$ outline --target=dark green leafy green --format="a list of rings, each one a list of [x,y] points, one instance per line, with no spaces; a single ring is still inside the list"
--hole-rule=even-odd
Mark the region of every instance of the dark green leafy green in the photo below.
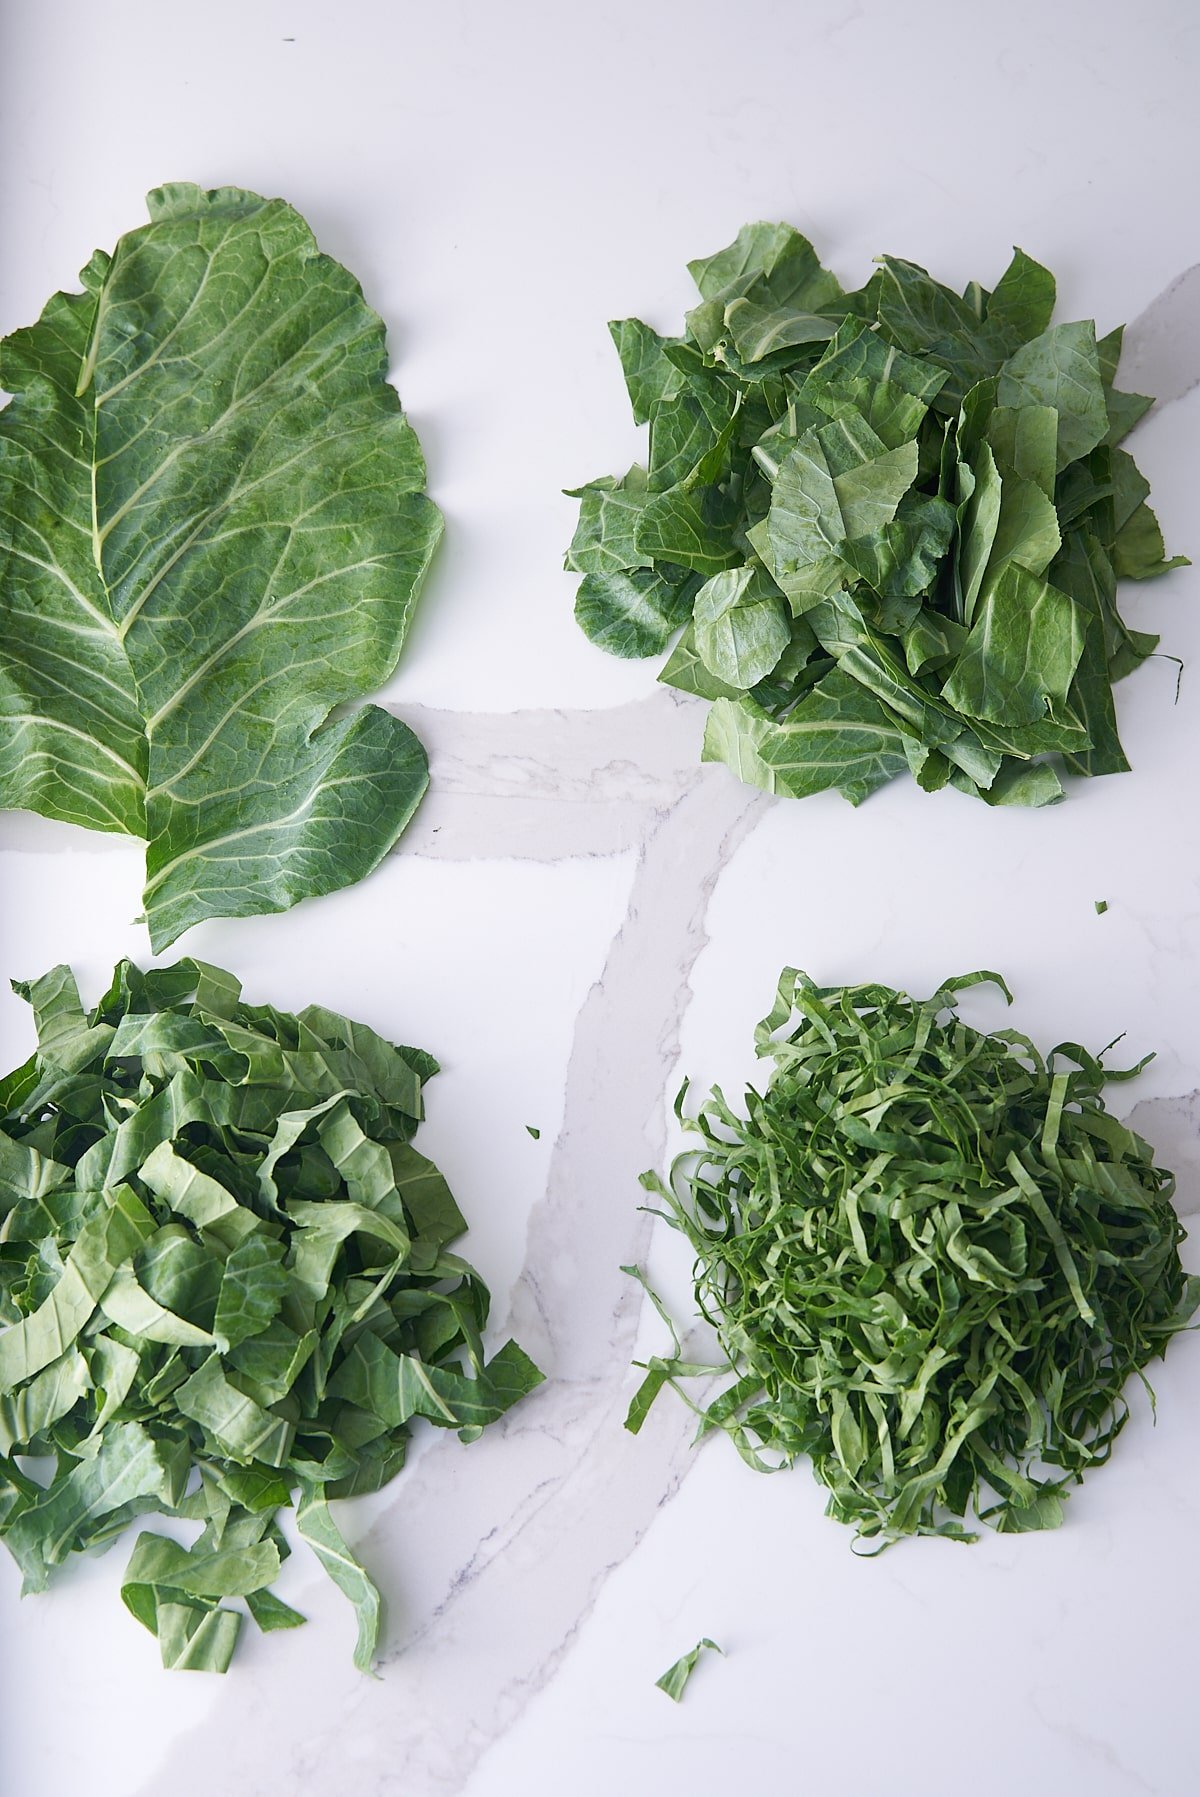
[[[693,1648],[683,1655],[660,1677],[655,1681],[657,1688],[661,1689],[676,1703],[682,1700],[687,1684],[703,1652],[708,1649],[723,1655],[723,1650],[710,1638],[704,1637]]]
[[[696,578],[679,569],[680,579],[668,580],[650,568],[622,572],[588,575],[580,582],[575,607],[575,618],[590,640],[611,653],[628,658],[638,658],[661,651],[688,616],[691,600],[699,583]]]
[[[158,1637],[164,1666],[226,1670],[246,1608],[263,1631],[294,1627],[304,1619],[269,1590],[288,1549],[277,1516],[297,1498],[296,1529],[357,1610],[356,1666],[369,1671],[379,1632],[380,1595],[338,1531],[328,1500],[376,1490],[401,1469],[415,1416],[473,1439],[542,1379],[515,1341],[484,1359],[489,1293],[473,1269],[449,1247],[466,1225],[440,1172],[412,1146],[433,1058],[315,1005],[296,1016],[243,1002],[233,976],[202,962],[143,972],[123,961],[98,1008],[86,1015],[68,968],[17,988],[34,1007],[38,1051],[0,1085],[0,1531],[22,1572],[24,1591],[40,1591],[69,1554],[103,1545],[150,1511],[201,1525],[190,1547],[150,1532],[139,1535],[121,1589],[127,1608]],[[49,1481],[30,1478],[27,1456],[47,1463]]]
[[[581,519],[565,565],[583,574],[575,615],[590,639],[624,657],[669,652],[660,679],[712,702],[703,752],[755,786],[800,797],[833,787],[854,803],[907,768],[927,791],[953,786],[993,804],[1045,805],[1063,796],[1055,757],[1076,775],[1123,771],[1112,686],[1151,654],[1158,639],[1126,628],[1116,608],[1117,579],[1156,577],[1186,558],[1168,559],[1145,481],[1119,444],[1152,402],[1115,388],[1122,329],[1098,339],[1092,322],[1053,324],[1054,276],[1019,249],[992,292],[972,283],[960,297],[912,263],[886,256],[863,290],[847,294],[790,226],[753,223],[724,251],[689,265],[701,295],[680,337],[662,337],[636,319],[611,325],[637,422],[650,424],[649,466],[575,490]]]
[[[394,670],[423,575],[441,533],[441,515],[424,494],[425,462],[387,375],[384,327],[348,271],[319,253],[305,222],[289,206],[229,187],[209,192],[178,182],[149,195],[150,220],[86,266],[82,294],[56,294],[35,326],[15,332],[0,348],[0,384],[15,396],[0,419],[0,804],[147,839],[146,917],[156,950],[205,917],[273,911],[359,880],[378,864],[409,821],[427,785],[426,755],[411,730],[378,706],[344,709],[381,685]]]
[[[773,671],[791,640],[791,618],[777,587],[760,569],[748,567],[716,574],[697,592],[693,612],[694,645],[702,663],[716,679],[742,691],[756,686]]]
[[[1141,1070],[1115,1071],[1074,1042],[1044,1055],[1017,1031],[985,1034],[958,1019],[957,993],[999,976],[980,972],[949,981],[924,1002],[881,985],[823,988],[790,968],[755,1039],[771,1070],[763,1092],[748,1089],[742,1115],[715,1089],[682,1121],[701,1141],[675,1161],[669,1185],[648,1173],[643,1181],[694,1251],[696,1304],[717,1333],[723,1359],[717,1368],[684,1360],[671,1322],[672,1351],[650,1361],[626,1423],[636,1433],[662,1387],[697,1375],[732,1374],[732,1382],[699,1410],[701,1435],[721,1428],[751,1465],[766,1471],[806,1454],[830,1495],[826,1512],[882,1545],[914,1532],[971,1540],[972,1517],[1008,1532],[1057,1526],[1071,1486],[1106,1459],[1129,1414],[1123,1388],[1188,1325],[1200,1302],[1200,1278],[1184,1275],[1177,1248],[1185,1235],[1172,1204],[1173,1175],[1154,1165],[1152,1149],[1104,1108],[1103,1085]]]

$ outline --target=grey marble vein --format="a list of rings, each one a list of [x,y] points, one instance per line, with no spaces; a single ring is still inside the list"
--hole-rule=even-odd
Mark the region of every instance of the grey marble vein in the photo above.
[[[1200,1090],[1181,1096],[1164,1096],[1142,1100],[1134,1106],[1127,1119],[1129,1126],[1153,1145],[1157,1162],[1173,1170],[1176,1177],[1175,1206],[1185,1220],[1200,1215]]]
[[[1119,377],[1121,387],[1154,396],[1160,408],[1192,391],[1200,381],[1200,264],[1194,265],[1171,282],[1128,326],[1124,338]]]

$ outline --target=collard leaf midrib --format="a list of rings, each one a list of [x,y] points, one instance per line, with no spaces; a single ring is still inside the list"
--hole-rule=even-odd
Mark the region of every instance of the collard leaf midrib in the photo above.
[[[442,528],[436,508],[423,496],[424,459],[387,378],[383,325],[347,271],[318,251],[302,219],[287,205],[228,188],[208,194],[180,183],[150,196],[151,221],[85,270],[88,293],[54,299],[39,325],[11,339],[5,355],[17,397],[0,424],[7,447],[26,430],[29,493],[14,506],[9,557],[37,555],[37,544],[14,540],[43,512],[53,522],[56,553],[25,564],[36,581],[61,588],[53,605],[20,608],[5,581],[13,652],[4,657],[6,733],[0,756],[0,798],[148,839],[147,918],[157,947],[203,916],[273,910],[360,878],[378,862],[407,822],[428,781],[423,751],[402,723],[373,707],[330,718],[383,683],[394,668],[421,580]],[[19,739],[30,717],[46,743],[84,730],[71,771],[44,748],[40,771]],[[76,687],[109,697],[80,709]],[[40,485],[53,475],[61,491],[46,505]],[[38,393],[53,399],[39,436]],[[51,639],[72,631],[68,651]]]

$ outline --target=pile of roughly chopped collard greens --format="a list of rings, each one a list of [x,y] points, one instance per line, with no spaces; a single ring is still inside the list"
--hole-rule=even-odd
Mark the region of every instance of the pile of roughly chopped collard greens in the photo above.
[[[0,415],[0,804],[147,840],[145,916],[156,951],[204,917],[272,912],[359,880],[376,867],[408,823],[429,783],[426,753],[410,729],[380,706],[355,704],[391,676],[443,521],[424,491],[425,460],[388,377],[384,328],[350,271],[319,252],[307,224],[289,205],[235,188],[172,183],[147,196],[151,220],[87,263],[81,293],[53,295],[38,322],[0,344],[0,385],[15,397]]]
[[[650,423],[649,465],[575,489],[581,516],[565,565],[582,574],[575,616],[590,639],[622,657],[658,654],[683,626],[659,678],[711,701],[703,753],[763,789],[801,798],[832,786],[854,803],[907,768],[926,791],[952,785],[994,804],[1044,805],[1063,795],[1053,755],[1078,775],[1126,770],[1111,688],[1154,650],[1158,638],[1127,628],[1116,607],[1118,577],[1145,578],[1171,568],[1140,471],[1120,443],[1153,401],[1115,388],[1123,326],[1098,340],[1091,321],[1051,325],[1055,278],[1018,249],[993,292],[971,283],[961,297],[909,262],[886,256],[861,290],[846,294],[805,238],[786,225],[752,223],[724,251],[688,265],[701,294],[681,337],[663,338],[636,318],[611,324],[637,423]]]
[[[1154,1165],[1151,1148],[1104,1109],[1102,1086],[1140,1071],[1112,1072],[1079,1045],[1065,1042],[1045,1057],[1017,1031],[983,1034],[957,1018],[955,993],[999,976],[980,972],[950,981],[922,1003],[880,984],[823,989],[789,968],[755,1040],[772,1067],[764,1092],[748,1091],[744,1118],[715,1089],[686,1124],[703,1145],[677,1158],[669,1185],[644,1177],[695,1252],[694,1285],[701,1314],[715,1326],[733,1383],[701,1410],[700,1434],[723,1428],[751,1464],[764,1469],[807,1455],[830,1495],[826,1512],[882,1545],[908,1534],[938,1534],[970,1541],[969,1512],[1010,1533],[1058,1525],[1069,1487],[1107,1458],[1128,1414],[1123,1388],[1187,1324],[1200,1302],[1200,1278],[1184,1275],[1177,1250],[1185,1235],[1172,1204],[1173,1175]],[[651,1359],[626,1423],[636,1433],[662,1385],[714,1369],[682,1359],[677,1339],[672,1357]]]
[[[151,1531],[139,1535],[121,1587],[126,1606],[158,1637],[165,1666],[226,1670],[242,1623],[239,1598],[262,1630],[292,1627],[304,1619],[269,1590],[287,1548],[277,1513],[295,1500],[297,1529],[358,1612],[357,1666],[369,1669],[379,1633],[379,1594],[337,1530],[327,1500],[377,1490],[401,1468],[415,1416],[474,1438],[542,1378],[512,1340],[485,1363],[481,1339],[490,1297],[476,1272],[448,1248],[466,1225],[440,1173],[411,1144],[434,1059],[315,1005],[296,1016],[242,1002],[238,982],[218,968],[187,960],[148,974],[123,961],[99,1007],[85,1016],[71,972],[62,966],[18,991],[34,1006],[38,1050],[0,1085],[0,1531],[33,1592],[69,1554],[103,1546],[149,1511],[202,1525],[190,1548]]]

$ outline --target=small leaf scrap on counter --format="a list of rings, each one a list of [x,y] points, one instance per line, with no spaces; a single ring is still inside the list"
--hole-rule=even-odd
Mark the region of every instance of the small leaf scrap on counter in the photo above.
[[[906,769],[929,792],[951,784],[994,805],[1045,805],[1064,793],[1052,756],[1077,775],[1125,771],[1111,688],[1155,650],[1158,638],[1126,626],[1117,609],[1117,580],[1147,578],[1171,568],[1143,478],[1121,442],[1153,401],[1115,387],[1123,326],[1098,339],[1092,322],[1050,324],[1057,291],[1052,274],[1019,250],[992,292],[972,282],[961,297],[912,263],[886,256],[861,290],[847,294],[804,237],[787,226],[753,223],[724,251],[688,265],[701,295],[680,336],[664,337],[633,318],[610,324],[637,422],[650,424],[648,465],[571,490],[581,510],[565,566],[582,575],[575,617],[591,641],[622,657],[659,655],[679,633],[659,679],[711,702],[702,755],[725,763],[745,782],[798,798],[834,787],[854,804]]]
[[[1188,1326],[1200,1302],[1200,1278],[1185,1275],[1177,1249],[1185,1234],[1172,1203],[1174,1176],[1154,1164],[1152,1148],[1104,1108],[1103,1087],[1141,1070],[1114,1071],[1075,1042],[1043,1054],[1016,1030],[986,1034],[960,1021],[957,994],[999,976],[981,972],[950,980],[923,1002],[880,984],[823,988],[792,968],[782,975],[776,1005],[756,1030],[757,1051],[772,1067],[763,1092],[747,1090],[743,1116],[714,1088],[693,1117],[679,1116],[701,1144],[676,1158],[669,1185],[648,1173],[643,1181],[693,1250],[696,1306],[718,1334],[723,1365],[684,1361],[672,1327],[673,1352],[650,1361],[626,1423],[635,1434],[664,1385],[724,1372],[733,1382],[700,1409],[700,1435],[723,1429],[750,1465],[767,1471],[806,1455],[829,1494],[827,1513],[883,1545],[913,1533],[973,1540],[971,1516],[1010,1533],[1058,1525],[1070,1488],[1106,1459],[1129,1414],[1123,1387]]]
[[[656,1687],[662,1690],[676,1703],[681,1702],[688,1683],[703,1652],[708,1649],[722,1655],[724,1651],[712,1638],[704,1637],[693,1648],[683,1655],[663,1674],[655,1681]]]
[[[486,1360],[482,1341],[490,1295],[475,1270],[449,1247],[467,1226],[440,1172],[412,1146],[434,1060],[317,1005],[295,1015],[245,1003],[232,975],[191,959],[149,973],[123,961],[99,1006],[86,1015],[69,968],[16,988],[34,1007],[39,1047],[0,1087],[0,1534],[22,1570],[24,1592],[41,1591],[69,1554],[105,1546],[137,1517],[153,1512],[200,1525],[190,1547],[148,1531],[138,1536],[121,1589],[127,1608],[158,1637],[164,1666],[225,1671],[242,1625],[239,1598],[262,1631],[292,1628],[304,1619],[269,1589],[289,1549],[277,1517],[297,1497],[296,1530],[356,1608],[356,1666],[370,1670],[380,1627],[380,1595],[336,1527],[329,1500],[378,1490],[401,1469],[415,1417],[474,1439],[543,1377],[513,1340]]]

